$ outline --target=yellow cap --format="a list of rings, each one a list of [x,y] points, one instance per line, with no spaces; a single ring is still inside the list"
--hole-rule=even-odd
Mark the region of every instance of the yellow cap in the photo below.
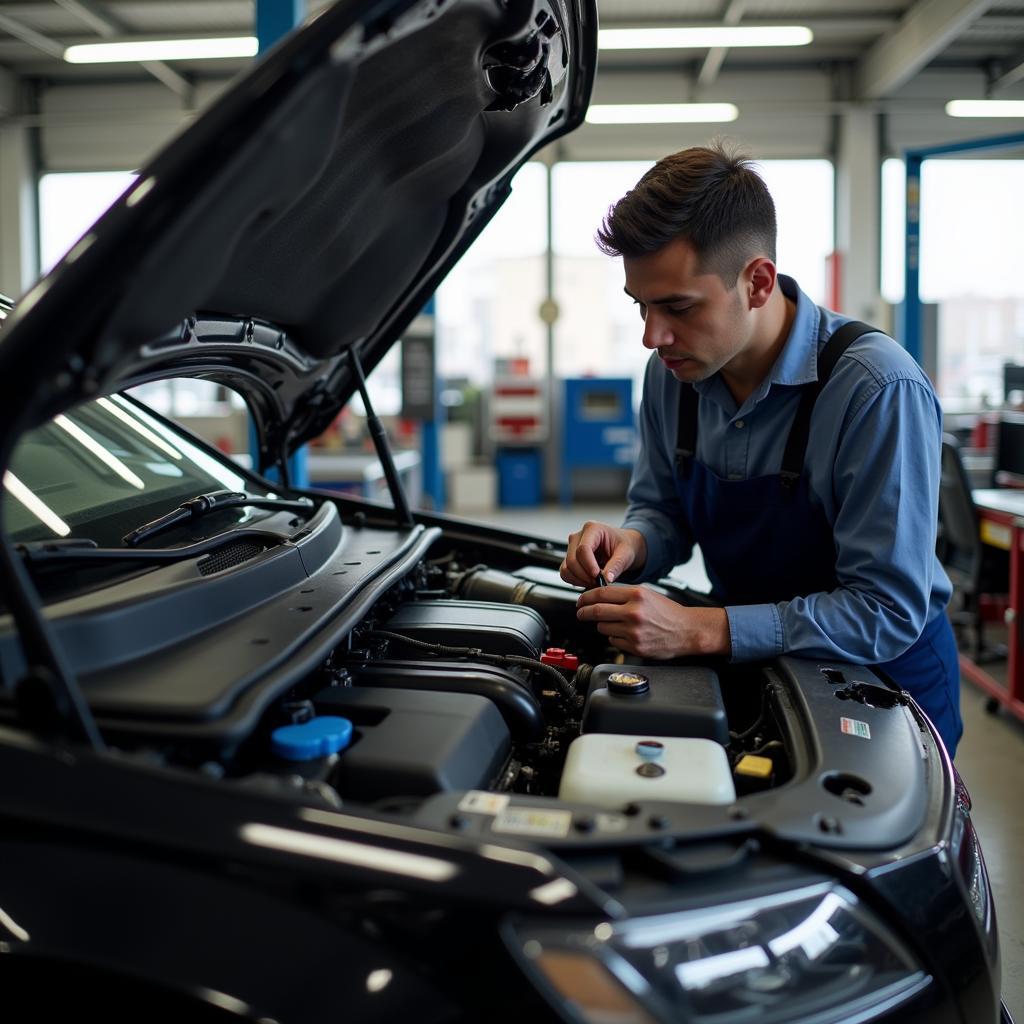
[[[747,754],[737,764],[735,768],[735,774],[756,778],[765,779],[770,777],[774,768],[773,761],[769,758]]]

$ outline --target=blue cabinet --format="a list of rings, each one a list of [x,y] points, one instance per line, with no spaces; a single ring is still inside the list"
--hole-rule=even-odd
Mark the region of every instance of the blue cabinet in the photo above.
[[[572,473],[576,469],[629,468],[634,461],[636,450],[636,433],[632,397],[632,378],[569,378],[564,381],[562,448],[562,470],[560,486],[560,500],[564,504],[571,502]]]

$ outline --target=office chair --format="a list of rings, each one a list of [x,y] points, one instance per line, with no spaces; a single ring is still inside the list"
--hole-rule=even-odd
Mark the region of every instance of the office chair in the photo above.
[[[939,502],[939,529],[937,550],[941,561],[954,587],[950,616],[962,648],[966,638],[968,654],[977,663],[1005,658],[1006,652],[1004,645],[984,645],[984,596],[1008,593],[1009,566],[1007,553],[982,542],[979,530],[979,522],[968,478],[960,455],[959,444],[953,435],[943,434]]]

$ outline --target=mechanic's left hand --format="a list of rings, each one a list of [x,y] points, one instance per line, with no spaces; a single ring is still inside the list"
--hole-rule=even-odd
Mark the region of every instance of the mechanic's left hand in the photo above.
[[[618,585],[596,588],[582,594],[577,603],[579,621],[595,623],[598,631],[608,637],[610,643],[622,651],[647,658],[663,660],[686,655],[728,655],[731,651],[727,614],[723,608],[695,608],[685,607],[643,586]]]

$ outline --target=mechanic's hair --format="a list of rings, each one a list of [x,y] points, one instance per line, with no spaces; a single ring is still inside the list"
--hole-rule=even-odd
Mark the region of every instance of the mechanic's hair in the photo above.
[[[695,247],[701,272],[718,274],[728,288],[732,288],[744,266],[757,255],[776,259],[776,221],[774,204],[766,186],[748,158],[728,150],[717,140],[708,147],[694,147],[666,157],[649,170],[630,191],[611,207],[595,239],[600,249],[608,255],[634,258],[652,254],[678,237]]]

